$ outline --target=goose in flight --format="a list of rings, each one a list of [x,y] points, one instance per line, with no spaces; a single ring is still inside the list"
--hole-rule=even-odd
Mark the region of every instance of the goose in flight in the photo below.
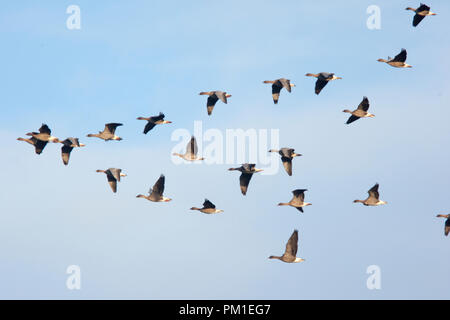
[[[47,142],[51,142],[55,143],[59,142],[59,139],[51,135],[51,131],[49,127],[45,124],[42,124],[42,125],[39,130],[39,134],[38,132],[33,132],[25,134],[28,136],[31,136],[36,139],[42,141]]]
[[[162,124],[168,124],[173,122],[165,120],[164,119],[165,115],[164,114],[160,112],[158,116],[154,116],[146,118],[147,117],[138,117],[137,120],[144,120],[148,121],[144,128],[143,133],[146,134],[151,130],[157,125]]]
[[[303,207],[308,206],[313,204],[306,202],[304,202],[304,192],[308,190],[306,189],[297,189],[293,191],[292,190],[293,198],[287,203],[279,203],[278,206],[291,206],[297,209],[301,212],[303,213]]]
[[[343,112],[348,113],[352,114],[351,115],[345,124],[349,124],[361,118],[370,117],[375,117],[375,115],[368,112],[369,106],[369,102],[367,97],[363,97],[363,99],[356,110],[352,111],[351,111],[347,109],[343,110]]]
[[[165,184],[165,177],[162,173],[161,175],[154,185],[149,191],[149,195],[147,196],[140,194],[137,195],[136,198],[144,198],[150,201],[155,202],[168,202],[172,200],[172,199],[163,196]]]
[[[367,199],[363,200],[354,200],[354,203],[361,203],[365,205],[366,206],[375,206],[387,204],[387,203],[388,202],[379,200],[379,193],[378,191],[379,185],[377,182],[368,192],[369,195]]]
[[[231,95],[225,92],[221,91],[212,91],[208,92],[200,92],[199,95],[208,95],[207,104],[207,111],[208,115],[211,115],[213,110],[216,103],[219,99],[224,103],[227,104],[227,98],[231,97]]]
[[[438,214],[437,217],[446,218],[447,220],[445,222],[445,228],[444,230],[445,236],[449,236],[448,235],[450,232],[450,214],[445,214],[447,215],[442,214]]]
[[[406,49],[401,49],[401,52],[398,54],[392,59],[393,58],[388,57],[388,60],[382,59],[378,59],[377,61],[386,63],[391,66],[393,67],[400,68],[412,68],[412,66],[406,63],[405,62],[407,58],[407,53]]]
[[[218,209],[217,210],[215,205],[207,199],[206,198],[204,202],[202,208],[193,207],[189,210],[197,210],[203,213],[207,214],[211,214],[220,213],[224,211],[222,210]]]
[[[430,11],[430,7],[426,5],[421,3],[419,7],[416,9],[409,7],[406,8],[406,10],[410,10],[415,12],[412,25],[415,27],[427,16],[436,15],[436,13]]]
[[[104,140],[104,141],[115,140],[119,141],[123,139],[122,138],[115,135],[115,131],[118,126],[122,126],[124,124],[118,123],[106,123],[103,131],[99,131],[99,133],[97,134],[88,134],[87,137],[97,137]]]
[[[203,157],[199,157],[197,156],[198,150],[196,139],[194,136],[192,136],[186,147],[186,151],[185,154],[173,153],[174,156],[178,156],[183,159],[188,161],[205,160]]]
[[[263,81],[263,83],[270,84],[272,84],[272,95],[274,104],[277,104],[278,102],[281,89],[284,88],[289,92],[291,92],[291,88],[296,86],[294,84],[290,83],[289,79],[282,78],[271,81],[269,80]]]
[[[314,77],[318,79],[317,80],[315,86],[315,93],[318,95],[321,91],[327,84],[328,82],[333,80],[342,79],[341,77],[338,77],[333,73],[322,72],[317,74],[308,73],[304,76]]]
[[[35,153],[39,155],[40,154],[41,154],[48,142],[36,139],[37,138],[32,137],[28,139],[19,137],[19,138],[16,139],[19,141],[24,141],[34,146],[35,150]]]
[[[287,263],[298,263],[304,261],[305,261],[305,259],[296,257],[298,249],[298,231],[294,230],[286,245],[286,248],[284,253],[281,257],[279,256],[269,256],[269,259],[277,259]]]
[[[281,159],[286,172],[287,172],[289,176],[292,176],[292,160],[293,158],[298,156],[302,156],[302,154],[298,154],[294,152],[295,150],[291,148],[281,148],[280,150],[272,149],[268,151],[278,153],[281,155]]]
[[[106,170],[96,170],[96,172],[99,172],[104,173],[107,175],[107,179],[109,184],[110,185],[113,192],[116,193],[117,191],[117,184],[118,180],[120,182],[121,177],[125,177],[127,175],[121,172],[123,170],[115,168],[110,168]]]
[[[240,179],[240,188],[243,195],[245,196],[247,192],[248,186],[253,174],[264,170],[255,168],[255,164],[252,164],[246,163],[241,165],[241,167],[235,168],[230,168],[227,170],[232,171],[239,171],[241,172]]]
[[[70,138],[65,139],[64,141],[60,141],[63,145],[61,149],[62,157],[62,158],[64,165],[68,165],[70,156],[70,154],[73,148],[78,147],[83,147],[86,145],[84,144],[79,142],[79,139],[70,137]]]

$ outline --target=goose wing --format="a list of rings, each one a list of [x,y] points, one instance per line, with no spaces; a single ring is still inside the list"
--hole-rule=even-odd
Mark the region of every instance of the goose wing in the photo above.
[[[369,107],[369,103],[368,98],[364,96],[363,99],[359,105],[357,109],[362,110],[366,112],[368,111]]]
[[[295,200],[302,203],[304,202],[304,192],[308,190],[306,189],[297,189],[293,191],[292,192],[294,197],[294,201]]]
[[[40,133],[44,133],[49,135],[51,134],[51,130],[50,129],[46,124],[42,124],[42,125],[39,130]]]
[[[115,131],[118,126],[122,126],[124,124],[118,123],[107,123],[109,124],[105,124],[105,127],[104,132],[108,132],[112,134],[115,134]]]
[[[353,115],[351,115],[347,121],[346,124],[349,124],[359,119],[360,119],[360,117]]]
[[[197,145],[196,138],[193,136],[192,136],[186,147],[186,153],[187,155],[196,156],[198,151],[198,147]]]
[[[328,81],[324,78],[319,77],[316,82],[315,87],[315,93],[318,95],[325,86],[327,85]]]
[[[214,209],[216,208],[214,204],[207,199],[206,198],[203,204],[203,208],[205,209],[209,208]]]
[[[282,78],[280,79],[279,80],[280,84],[281,82],[282,87],[286,89],[289,92],[291,92],[291,88],[290,81],[291,80]]]
[[[243,195],[246,195],[249,183],[253,175],[252,173],[241,173],[239,181],[240,181],[240,188]]]
[[[295,259],[298,249],[298,231],[296,230],[295,229],[293,233],[291,236],[288,241],[286,245],[286,249],[284,255],[286,257],[291,257]]]
[[[289,176],[292,176],[292,158],[290,157],[282,156],[281,159],[282,162],[286,172],[287,172]]]
[[[64,165],[68,165],[71,151],[72,151],[73,147],[72,147],[70,142],[69,142],[70,144],[64,144],[61,149],[62,160],[63,160]],[[64,140],[67,141],[68,139]]]
[[[107,179],[110,186],[113,192],[116,193],[117,191],[117,180],[113,174],[111,170],[112,169],[107,169],[109,170],[106,170]]]
[[[207,111],[208,115],[211,115],[215,105],[218,100],[218,98],[216,94],[213,94],[209,96],[207,100]]]
[[[401,49],[401,52],[400,53],[396,55],[392,61],[397,62],[405,62],[407,58],[407,53],[406,49]]]
[[[158,195],[161,196],[163,195],[165,186],[165,176],[163,175],[161,175],[152,188],[149,192],[151,194],[153,193]]]
[[[448,235],[450,232],[450,216],[445,222],[445,236],[449,236]]]
[[[224,103],[227,104],[227,101],[226,92],[220,91],[215,91],[215,95]]]
[[[282,88],[282,83],[281,85],[280,81],[275,81],[272,85],[272,95],[274,104],[277,104],[279,99],[279,95]]]
[[[39,140],[33,137],[31,137],[30,140],[32,140],[34,142],[35,152],[37,154],[41,154],[48,142],[46,141]]]
[[[369,198],[373,198],[377,200],[379,199],[379,191],[378,193],[379,184],[377,183],[368,191],[369,197]]]

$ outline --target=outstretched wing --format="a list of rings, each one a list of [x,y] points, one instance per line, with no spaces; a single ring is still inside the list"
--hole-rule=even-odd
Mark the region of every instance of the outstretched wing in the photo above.
[[[68,165],[71,151],[72,151],[73,147],[71,147],[71,145],[64,144],[61,149],[62,157],[62,158],[64,165]]]
[[[286,245],[285,255],[288,256],[295,258],[297,254],[298,248],[298,231],[296,230],[295,229],[293,233],[291,236],[288,241]]]
[[[286,172],[287,172],[289,176],[292,176],[292,158],[287,157],[283,156],[282,155],[281,159]]]
[[[283,79],[279,79],[279,81],[284,88],[289,92],[291,92],[291,89],[290,80],[282,78]]]
[[[379,191],[378,193],[379,184],[377,183],[368,191],[369,197],[372,197],[378,200],[379,198]]]
[[[105,127],[104,131],[111,132],[109,133],[114,134],[116,129],[118,126],[122,126],[124,124],[118,123],[109,123],[105,125]]]
[[[165,176],[163,175],[161,175],[152,188],[150,193],[155,193],[161,196],[163,195],[165,184]]]
[[[227,104],[227,101],[226,92],[218,91],[216,91],[215,94],[223,103]]]
[[[308,190],[306,189],[297,189],[293,191],[292,192],[294,196],[294,198],[295,198],[300,202],[304,202],[304,192]]]
[[[214,95],[210,95],[207,100],[207,111],[208,115],[211,115],[215,105],[218,100],[218,98],[216,94],[212,94]]]
[[[349,124],[359,119],[360,117],[353,115],[351,115],[347,121],[346,124]]]
[[[249,183],[251,179],[253,174],[247,173],[242,173],[240,176],[240,188],[243,195],[246,195]]]
[[[315,93],[318,95],[325,86],[327,85],[328,81],[324,79],[318,78],[315,85]]]
[[[39,140],[33,137],[32,136],[30,140],[35,141],[34,143],[35,151],[36,154],[41,154],[48,142],[46,141]]]
[[[186,154],[193,156],[195,156],[197,154],[198,150],[198,148],[196,140],[194,136],[192,136],[186,147]]]
[[[279,95],[282,88],[282,86],[280,86],[278,81],[272,84],[272,95],[274,104],[277,104],[279,99]]]
[[[398,62],[405,62],[407,58],[407,53],[406,49],[402,49],[400,53],[394,57],[395,58],[391,61]]]
[[[154,122],[150,121],[148,121],[144,128],[144,129],[143,133],[146,134],[157,125]]]
[[[369,108],[369,103],[368,98],[364,96],[362,101],[361,102],[358,107],[359,110],[363,110],[363,111],[367,112]]]
[[[210,208],[214,209],[216,208],[214,204],[207,199],[206,198],[203,204],[203,206],[206,210],[206,208]]]
[[[39,130],[40,133],[51,134],[51,130],[50,129],[46,124],[42,124],[42,125]]]
[[[414,15],[412,26],[413,25],[415,28],[425,17],[425,16],[417,14]]]
[[[161,111],[158,116],[154,116],[150,117],[150,121],[154,122],[159,121],[164,119],[165,116]]]

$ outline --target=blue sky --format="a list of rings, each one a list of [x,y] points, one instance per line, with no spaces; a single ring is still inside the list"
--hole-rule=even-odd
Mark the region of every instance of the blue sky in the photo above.
[[[444,220],[435,218],[436,214],[448,212],[449,168],[449,46],[445,40],[450,4],[439,1],[427,2],[438,15],[425,18],[416,29],[411,26],[413,13],[403,9],[420,4],[414,1],[347,1],[343,4],[327,1],[305,4],[297,2],[223,1],[164,2],[50,1],[43,3],[25,1],[1,4],[0,34],[3,43],[1,88],[2,122],[0,129],[3,143],[0,230],[0,298],[117,299],[450,299],[450,239],[443,236]],[[237,172],[227,172],[228,165],[175,165],[171,160],[171,133],[180,127],[191,131],[195,120],[202,121],[204,129],[280,129],[280,145],[292,147],[305,156],[295,159],[292,178],[280,168],[279,174],[253,176],[246,198],[240,195]],[[60,159],[60,145],[48,145],[42,155],[35,155],[32,147],[15,139],[37,128],[46,122],[58,137],[76,136],[88,146],[73,152],[67,168]],[[268,255],[281,254],[293,229],[299,229],[299,256],[307,260],[299,265],[267,260]],[[145,193],[162,172],[166,175],[166,196],[173,198],[171,203],[154,203],[134,198],[139,193]],[[355,108],[364,96],[368,96],[375,118],[359,120],[348,127],[343,109]],[[283,76],[297,85],[290,94],[283,91],[278,105],[273,104],[269,87],[261,82]],[[107,143],[84,136],[101,129],[106,122],[123,122],[117,132],[125,140]],[[205,98],[198,92],[219,89],[233,94],[227,105],[218,103],[211,117],[206,115]],[[313,203],[301,214],[291,207],[277,207],[276,203],[289,201],[292,189],[307,188],[306,200]],[[319,96],[314,95],[314,80],[303,75],[322,71],[333,72],[344,79],[328,84]],[[94,170],[118,167],[128,174],[119,185],[117,195],[111,192],[104,177]],[[141,134],[144,123],[135,117],[153,115],[162,110],[173,124],[157,127],[147,135]],[[363,199],[374,182],[379,182],[381,198],[389,204],[373,208],[351,203],[355,199]],[[375,60],[396,54],[405,47],[412,69],[394,69]],[[366,267],[377,264],[381,269],[381,290],[366,289]],[[81,7],[81,30],[66,29],[67,7],[73,3]],[[67,266],[80,265],[82,290],[66,289]],[[366,7],[374,4],[381,8],[381,30],[368,30]],[[226,212],[210,216],[187,210],[201,205],[205,196]]]

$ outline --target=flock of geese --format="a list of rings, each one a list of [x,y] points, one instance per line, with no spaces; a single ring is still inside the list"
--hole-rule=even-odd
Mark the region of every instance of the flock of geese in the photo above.
[[[38,132],[26,133],[31,138],[18,138],[17,140],[26,142],[33,146],[36,154],[40,155],[49,142],[62,144],[61,153],[64,165],[68,165],[71,152],[75,148],[86,146],[77,138],[71,137],[61,140],[51,135],[51,129],[43,123]],[[286,245],[285,253],[281,256],[270,256],[269,259],[277,259],[289,263],[295,263],[305,261],[297,257],[298,241],[298,231],[294,230]],[[149,191],[148,195],[138,194],[135,198],[143,198],[153,202],[168,202],[172,199],[164,196],[165,176],[161,175]],[[255,168],[255,164],[246,163],[238,167],[228,169],[232,171],[241,171],[239,179],[241,192],[245,197],[252,175],[264,170]],[[281,78],[280,79],[263,81],[263,83],[272,85],[272,96],[274,104],[278,104],[280,93],[283,88],[289,93],[295,86],[289,79]],[[279,154],[286,173],[292,177],[292,160],[296,157],[303,156],[291,148],[282,148],[278,150],[272,149],[268,152]],[[232,94],[222,91],[199,92],[199,95],[207,95],[207,115],[211,115],[216,104],[219,100],[225,104]],[[364,97],[357,109],[351,111],[346,109],[342,111],[351,115],[345,124],[349,124],[361,118],[370,118],[375,116],[368,112],[369,106],[368,97]],[[87,137],[93,137],[108,141],[119,141],[123,139],[116,135],[116,131],[123,123],[107,123],[103,130],[95,134],[88,134]],[[291,206],[303,213],[303,208],[312,204],[305,201],[305,193],[308,189],[297,189],[292,191],[293,197],[289,202],[277,204],[281,206]],[[315,94],[319,94],[330,81],[342,79],[333,73],[321,72],[316,74],[308,73],[304,76],[316,78],[315,89]],[[186,147],[185,154],[173,153],[173,155],[188,161],[200,161],[205,159],[199,156],[196,138],[192,136]],[[109,168],[105,170],[95,170],[97,172],[106,174],[107,180],[113,192],[117,193],[117,183],[127,175],[118,168]],[[388,203],[380,199],[378,182],[368,192],[368,197],[364,200],[354,200],[354,203],[361,203],[366,206],[378,206]],[[146,120],[147,122],[142,133],[146,134],[158,125],[172,123],[167,121],[163,112],[158,115],[149,117],[138,117],[137,120]],[[412,66],[406,63],[407,51],[403,49],[394,58],[382,59],[377,60],[396,68],[411,68]],[[417,9],[405,8],[416,12],[412,22],[415,28],[426,16],[435,15],[428,6],[421,4]],[[206,198],[202,208],[195,207],[189,208],[207,214],[214,214],[224,212]],[[440,214],[436,217],[446,218],[445,225],[445,235],[450,234],[450,214]]]

